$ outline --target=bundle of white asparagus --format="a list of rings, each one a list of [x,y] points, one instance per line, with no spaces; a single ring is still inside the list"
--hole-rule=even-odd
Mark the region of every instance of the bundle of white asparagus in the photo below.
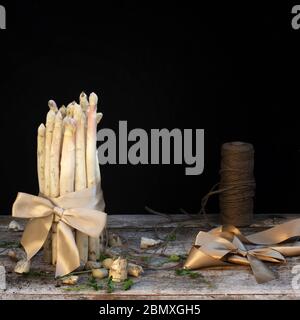
[[[72,192],[95,186],[100,189],[102,195],[101,178],[96,145],[97,125],[102,118],[102,113],[97,113],[98,96],[94,93],[90,93],[89,100],[83,91],[79,96],[80,104],[73,102],[66,107],[64,106],[58,109],[56,103],[52,100],[49,101],[49,111],[46,118],[46,127],[43,123],[38,127],[37,150],[37,160],[39,188],[41,194],[53,198]],[[99,257],[104,236],[102,235],[99,239],[91,238],[77,230],[76,233],[76,241],[79,252],[81,263],[84,265],[88,260],[95,261]],[[45,243],[44,248],[44,257],[47,262],[55,264],[56,260],[57,245],[56,238],[56,226],[53,222],[52,232]],[[102,199],[100,209],[104,212],[104,199]]]

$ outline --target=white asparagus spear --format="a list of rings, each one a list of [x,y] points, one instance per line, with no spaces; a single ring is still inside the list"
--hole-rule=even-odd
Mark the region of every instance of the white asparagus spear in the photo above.
[[[86,112],[87,112],[87,110],[89,106],[89,102],[87,98],[87,96],[83,91],[80,95],[79,99],[80,101],[80,105],[83,111]]]
[[[44,176],[44,193],[46,196],[50,196],[50,156],[51,146],[55,120],[55,111],[54,111],[50,109],[48,113],[47,112],[46,125],[45,147],[45,155]],[[50,232],[44,245],[44,254],[43,254],[45,262],[50,263],[51,263],[52,259],[51,233]]]
[[[67,116],[61,123],[61,131],[64,126],[64,131],[62,144],[60,164],[59,188],[60,194],[61,195],[74,191],[75,164],[75,121]],[[57,242],[56,225],[55,220],[52,226],[52,263],[55,264],[57,257]]]
[[[54,111],[56,114],[58,111],[57,105],[54,100],[49,100],[48,103],[49,109]]]
[[[55,119],[55,123],[54,128],[52,141],[50,153],[50,196],[53,197],[57,197],[60,195],[59,186],[59,181],[60,159],[61,150],[62,138],[62,116],[60,112],[57,112]]]
[[[75,191],[78,191],[87,188],[86,173],[86,144],[85,139],[86,121],[86,117],[80,106],[77,103],[74,107],[74,119],[76,122],[76,149],[75,156],[76,154],[75,161]],[[78,248],[81,264],[85,265],[88,260],[88,236],[85,234],[77,230],[76,233],[76,243]]]
[[[96,186],[96,140],[97,130],[96,115],[98,98],[95,93],[91,93],[89,99],[89,103],[87,125],[87,133],[86,156],[87,178],[87,186],[90,187]],[[96,261],[100,253],[100,243],[99,238],[93,238],[89,237],[89,260]]]
[[[50,197],[58,197],[60,194],[59,182],[60,160],[61,151],[62,137],[62,114],[58,111],[55,118],[55,122],[52,140],[50,155]],[[52,264],[54,265],[56,264],[57,250],[57,224],[54,222],[52,225]]]
[[[55,118],[55,113],[54,111],[50,109],[47,115],[46,124],[46,128],[45,149],[45,173],[44,177],[45,179],[45,183],[44,192],[46,196],[50,196],[50,155],[52,139],[53,132],[54,128]]]
[[[96,119],[97,103],[98,99],[96,94],[92,93],[90,96],[90,102],[89,100],[90,105],[88,110],[87,129],[87,135],[86,156],[87,178],[87,183],[88,187],[92,187],[96,185],[96,156],[95,158],[96,150],[96,142],[97,128]]]
[[[62,150],[61,161],[60,184],[60,196],[74,191],[75,169],[75,133],[76,129],[74,120],[66,117],[64,133]]]
[[[37,146],[37,159],[38,173],[39,189],[40,193],[44,194],[44,185],[45,181],[44,178],[45,170],[44,172],[45,160],[45,133],[46,129],[44,125],[45,124],[41,124],[38,129]]]
[[[87,185],[86,178],[86,163],[85,148],[86,150],[85,141],[85,124],[86,120],[83,112],[77,103],[74,108],[74,119],[76,123],[76,156],[75,179],[75,191],[84,189]]]
[[[101,181],[101,176],[99,164],[98,152],[96,150],[96,185],[98,185]],[[103,117],[103,114],[101,113],[97,113],[96,116],[96,121],[97,125],[98,125]]]
[[[101,176],[99,164],[98,152],[96,150],[96,185],[100,187],[100,190],[98,191],[102,192],[101,185]],[[105,249],[106,244],[107,232],[106,227],[102,232],[99,239],[99,244],[100,242],[99,248],[100,252],[104,251]],[[101,113],[97,113],[96,115],[96,119],[97,125],[100,123],[103,117],[103,114]],[[103,211],[105,206],[104,200],[102,197],[103,202],[102,203]],[[102,196],[103,198],[103,195]]]

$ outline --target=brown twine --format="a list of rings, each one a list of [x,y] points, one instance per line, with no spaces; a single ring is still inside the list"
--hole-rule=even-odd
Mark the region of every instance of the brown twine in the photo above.
[[[254,165],[254,149],[251,144],[242,142],[230,142],[222,145],[221,154],[221,165],[220,174],[221,178],[219,183],[215,184],[211,189],[202,199],[200,213],[204,214],[204,216],[207,220],[205,208],[209,199],[212,195],[219,194],[220,215],[223,224],[231,224],[237,226],[245,226],[251,224],[253,215],[253,198],[255,194],[255,181],[253,173]]]

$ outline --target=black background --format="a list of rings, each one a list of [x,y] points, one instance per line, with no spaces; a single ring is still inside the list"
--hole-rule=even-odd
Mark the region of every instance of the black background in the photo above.
[[[220,146],[226,141],[241,140],[253,143],[256,151],[255,173],[257,184],[255,211],[260,213],[287,212],[300,212],[300,152],[300,119],[298,112],[300,57],[300,30],[296,31],[291,28],[292,4],[279,6],[271,3],[264,7],[238,4],[205,6],[165,4],[109,6],[100,2],[12,1],[5,3],[7,11],[7,30],[0,30],[1,69],[0,106],[1,175],[0,214],[10,214],[11,206],[18,191],[38,193],[36,169],[36,128],[45,120],[48,99],[53,98],[60,105],[77,99],[81,91],[96,91],[100,97],[100,108],[104,115],[102,126],[117,130],[119,120],[127,120],[129,129],[136,128],[205,128],[205,170],[200,176],[185,176],[185,165],[156,166],[106,165],[101,168],[108,213],[144,213],[145,204],[157,210],[176,213],[181,207],[191,212],[199,210],[202,197],[219,178]],[[218,202],[215,198],[208,206],[209,211],[218,211]]]

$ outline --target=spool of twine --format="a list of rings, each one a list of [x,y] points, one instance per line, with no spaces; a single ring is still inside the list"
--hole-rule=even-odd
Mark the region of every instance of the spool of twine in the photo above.
[[[204,196],[202,200],[200,213],[203,213],[207,221],[205,208],[209,198],[213,195],[218,194],[219,196],[220,215],[222,224],[230,224],[239,227],[250,225],[252,223],[253,215],[253,198],[255,194],[255,181],[253,172],[254,168],[254,149],[252,144],[241,142],[230,142],[222,145],[221,152],[220,182],[213,186],[209,193]]]
[[[255,194],[254,164],[254,149],[252,144],[241,142],[230,142],[222,145],[221,154],[221,162],[219,191],[221,191],[219,195],[219,200],[221,220],[223,224],[231,224],[240,227],[250,225],[253,218],[253,198]]]

